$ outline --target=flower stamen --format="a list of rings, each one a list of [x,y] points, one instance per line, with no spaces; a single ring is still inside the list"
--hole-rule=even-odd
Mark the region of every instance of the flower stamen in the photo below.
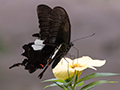
[[[73,69],[77,67],[84,67],[84,65],[81,65],[78,63],[71,65],[71,69],[72,67]]]

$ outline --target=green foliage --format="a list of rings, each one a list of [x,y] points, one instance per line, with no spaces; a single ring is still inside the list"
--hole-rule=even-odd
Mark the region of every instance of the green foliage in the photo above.
[[[96,81],[86,85],[81,88],[80,90],[88,90],[96,86],[107,83],[116,83],[116,81],[110,81],[102,80],[98,80],[100,81]]]
[[[48,85],[44,88],[56,86],[60,86],[61,88],[65,88],[61,86],[63,85],[63,83],[57,82],[54,83],[50,85]]]
[[[51,81],[55,82],[59,82],[64,83],[65,81],[64,80],[60,80],[55,78],[51,79],[50,79],[42,81],[43,82],[51,82]]]
[[[78,87],[83,85],[84,81],[81,82],[76,85]]]
[[[77,82],[79,82],[91,79],[101,77],[109,76],[120,75],[120,74],[116,73],[93,73],[91,74],[90,74],[82,78]]]
[[[73,77],[68,79],[64,81],[65,80],[54,79],[56,78],[52,79],[49,79],[42,82],[53,82],[53,84],[49,85],[48,84],[45,88],[56,86],[58,86],[64,90],[75,90],[77,86],[78,87],[82,87],[81,88],[80,90],[88,90],[96,86],[107,83],[118,83],[115,81],[111,81],[103,80],[95,81],[84,86],[83,85],[84,81],[95,78],[104,77],[109,76],[120,75],[120,74],[116,73],[93,73],[86,76],[80,79],[79,78],[80,74],[81,73],[77,72],[74,77],[73,79]]]

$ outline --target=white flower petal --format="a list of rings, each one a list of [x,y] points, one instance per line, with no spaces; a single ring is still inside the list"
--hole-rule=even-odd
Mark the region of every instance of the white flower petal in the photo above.
[[[79,64],[83,65],[87,64],[91,61],[93,60],[91,58],[87,56],[82,56],[84,57],[74,59],[74,63],[81,63]]]
[[[69,64],[69,65],[73,63],[73,62],[74,61],[69,58],[65,58],[67,57],[63,58],[62,58],[58,64],[62,64],[61,65],[65,64]]]
[[[106,60],[94,60],[90,62],[89,65],[97,67],[99,67],[103,66],[106,62]]]
[[[98,70],[94,67],[99,67],[103,66],[106,62],[106,60],[94,60],[88,56],[82,56],[84,57],[74,59],[73,61],[73,65],[77,64],[75,65],[77,66],[73,66],[75,70],[81,71],[82,70],[87,69],[85,68],[90,68],[96,70]]]
[[[83,56],[83,57],[75,59],[74,60],[73,62],[76,63],[80,63],[78,64],[83,65],[92,66],[99,67],[103,66],[106,62],[106,60],[94,60],[87,56]]]
[[[58,65],[53,69],[52,70],[54,74],[54,75],[57,79],[66,80],[68,78],[72,77],[74,74],[75,70],[64,64],[62,65]]]
[[[96,70],[98,70],[94,67],[90,66],[87,68],[90,68]]]

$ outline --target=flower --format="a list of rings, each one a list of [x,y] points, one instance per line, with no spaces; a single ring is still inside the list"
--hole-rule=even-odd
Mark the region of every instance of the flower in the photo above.
[[[82,56],[84,57],[74,59],[73,62],[73,64],[71,66],[72,68],[78,71],[81,71],[85,69],[90,68],[96,70],[98,70],[94,67],[99,67],[103,66],[106,62],[106,60],[100,60],[94,59],[94,60],[88,56]]]
[[[96,59],[94,60],[88,56],[82,56],[84,57],[73,59],[75,60],[68,59],[70,58],[62,58],[61,60],[53,70],[53,72],[54,76],[58,79],[65,80],[73,76],[76,70],[77,71],[83,71],[85,69],[90,68],[96,70],[98,70],[94,67],[99,67],[103,66],[106,62],[106,60],[98,60]]]

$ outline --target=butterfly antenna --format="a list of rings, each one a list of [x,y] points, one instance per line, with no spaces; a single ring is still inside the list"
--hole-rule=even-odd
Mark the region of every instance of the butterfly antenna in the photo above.
[[[73,42],[83,39],[94,36],[95,34],[94,32],[93,34],[80,38],[76,39],[71,42]]]

